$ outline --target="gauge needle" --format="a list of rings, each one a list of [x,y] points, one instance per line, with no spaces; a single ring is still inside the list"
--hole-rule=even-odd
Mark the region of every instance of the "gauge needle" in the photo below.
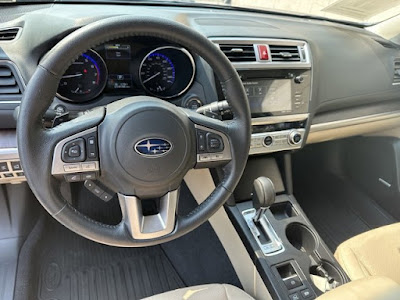
[[[149,81],[161,74],[161,72],[158,72],[155,74],[143,81],[143,85],[144,84]]]
[[[70,78],[79,77],[84,75],[82,73],[78,73],[78,74],[69,75],[65,75],[62,77],[63,79]]]

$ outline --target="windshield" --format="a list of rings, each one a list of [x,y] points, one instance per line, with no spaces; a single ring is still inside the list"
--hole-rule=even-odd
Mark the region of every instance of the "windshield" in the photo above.
[[[400,14],[400,0],[193,0],[185,0],[181,2],[191,2],[213,4],[224,5],[247,8],[252,8],[275,12],[280,12],[299,15],[306,15],[349,22],[353,22],[365,24],[375,24]]]

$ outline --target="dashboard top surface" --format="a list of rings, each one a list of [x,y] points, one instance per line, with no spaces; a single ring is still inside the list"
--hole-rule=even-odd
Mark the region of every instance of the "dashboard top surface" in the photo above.
[[[21,6],[6,6],[0,13],[0,28],[18,26],[23,28],[19,38],[11,43],[0,43],[0,59],[8,59],[14,62],[18,68],[25,83],[28,82],[41,58],[63,37],[74,30],[93,21],[111,16],[128,14],[140,17],[148,16],[172,19],[193,28],[209,38],[270,38],[304,40],[308,43],[311,52],[313,80],[310,107],[311,114],[380,102],[384,100],[397,100],[400,90],[400,86],[393,84],[394,62],[400,55],[400,50],[381,38],[363,29],[331,22],[262,13],[200,8],[157,6],[89,4],[42,4]],[[200,74],[207,74],[211,71],[204,68]],[[148,49],[156,48],[160,43],[154,43],[153,47],[149,46]],[[198,83],[206,79],[205,75]],[[200,61],[196,61],[197,69]],[[195,82],[199,74],[197,70]]]

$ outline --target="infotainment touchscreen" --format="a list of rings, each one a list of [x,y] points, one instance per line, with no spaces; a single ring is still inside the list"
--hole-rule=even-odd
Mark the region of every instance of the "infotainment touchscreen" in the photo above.
[[[252,114],[265,113],[284,112],[288,112],[292,111],[292,94],[291,79],[275,79],[273,80],[257,80],[245,81],[243,82],[249,101]]]

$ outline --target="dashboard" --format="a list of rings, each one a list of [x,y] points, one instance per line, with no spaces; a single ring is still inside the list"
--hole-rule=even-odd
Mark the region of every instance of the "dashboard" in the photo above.
[[[11,41],[0,41],[0,129],[15,131],[16,123],[14,114],[22,99],[25,87],[42,57],[60,40],[73,31],[94,21],[116,15],[152,16],[174,20],[194,29],[207,37],[226,54],[241,77],[247,94],[252,113],[252,148],[249,154],[260,154],[297,149],[307,144],[372,132],[400,126],[400,47],[362,28],[320,20],[246,11],[163,5],[156,6],[132,5],[55,3],[51,4],[13,5],[5,6],[0,12],[0,34],[11,35]],[[61,79],[57,94],[48,112],[52,118],[67,114],[69,118],[73,118],[89,109],[131,96],[144,95],[153,96],[186,108],[197,109],[201,106],[225,100],[224,89],[207,63],[199,56],[170,41],[143,36],[116,39],[89,49],[74,61]],[[15,145],[13,157],[18,157]]]

